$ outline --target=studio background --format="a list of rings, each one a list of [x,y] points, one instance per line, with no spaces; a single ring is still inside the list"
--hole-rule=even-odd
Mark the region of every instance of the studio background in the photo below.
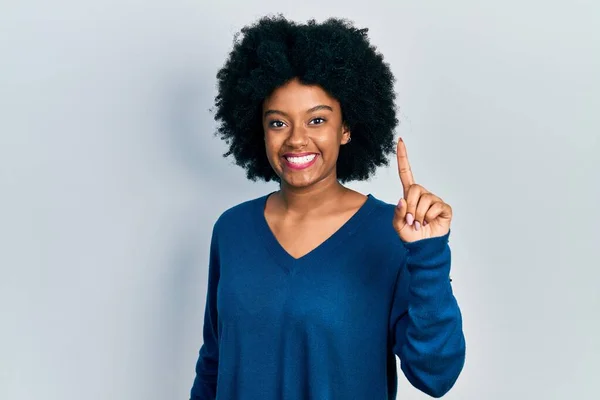
[[[15,400],[186,399],[190,391],[202,332],[210,232],[219,213],[238,203],[276,189],[273,184],[247,182],[244,171],[223,157],[225,144],[213,136],[215,125],[210,109],[216,92],[215,75],[230,51],[234,33],[263,14],[281,12],[295,21],[341,16],[370,29],[370,38],[389,62],[396,77],[400,123],[397,133],[405,139],[416,180],[453,205],[453,288],[463,311],[468,360],[455,388],[444,398],[466,400],[540,399],[597,400],[600,347],[600,263],[598,259],[600,180],[597,175],[600,162],[600,3],[593,1],[345,1],[261,2],[184,0],[0,1],[0,398]],[[395,204],[402,193],[394,157],[372,180],[350,186]],[[427,399],[400,376],[398,400]]]

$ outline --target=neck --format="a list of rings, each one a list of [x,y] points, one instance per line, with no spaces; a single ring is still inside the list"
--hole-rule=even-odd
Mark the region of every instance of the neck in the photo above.
[[[332,205],[338,203],[341,198],[348,190],[334,178],[322,181],[308,187],[299,188],[290,186],[282,182],[278,195],[281,202],[281,206],[286,212],[301,215],[305,215],[313,213],[317,213],[324,208],[328,208]]]

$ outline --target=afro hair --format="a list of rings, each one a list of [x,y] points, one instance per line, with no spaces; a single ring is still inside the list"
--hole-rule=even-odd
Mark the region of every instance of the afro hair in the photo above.
[[[215,119],[218,124],[216,135],[221,137],[230,147],[224,156],[234,155],[235,163],[246,170],[248,179],[270,181],[279,179],[268,162],[263,138],[262,113],[263,101],[277,88],[295,78],[304,84],[319,86],[340,102],[343,121],[352,133],[352,144],[341,147],[336,166],[338,180],[342,182],[357,180],[367,180],[379,166],[388,165],[387,155],[394,152],[394,129],[398,123],[395,106],[394,77],[383,57],[368,41],[367,29],[358,29],[346,20],[331,18],[321,23],[311,20],[304,24],[298,24],[279,15],[262,18],[252,25],[244,27],[235,37],[232,51],[217,75],[218,93],[215,99]]]

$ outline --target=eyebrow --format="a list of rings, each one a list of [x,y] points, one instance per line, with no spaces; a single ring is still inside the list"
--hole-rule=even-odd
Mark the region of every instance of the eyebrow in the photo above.
[[[333,111],[333,107],[326,105],[318,105],[316,106],[311,108],[306,111],[306,113],[311,113],[316,111],[325,110]],[[266,117],[269,115],[275,114],[279,114],[284,116],[286,117],[290,117],[284,112],[279,110],[269,109],[264,112],[264,117]]]

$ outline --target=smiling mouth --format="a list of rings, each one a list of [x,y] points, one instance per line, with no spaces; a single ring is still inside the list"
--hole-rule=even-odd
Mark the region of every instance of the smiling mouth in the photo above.
[[[308,154],[296,155],[284,155],[283,159],[284,159],[286,166],[292,169],[304,169],[309,167],[314,164],[319,154],[313,153]]]

